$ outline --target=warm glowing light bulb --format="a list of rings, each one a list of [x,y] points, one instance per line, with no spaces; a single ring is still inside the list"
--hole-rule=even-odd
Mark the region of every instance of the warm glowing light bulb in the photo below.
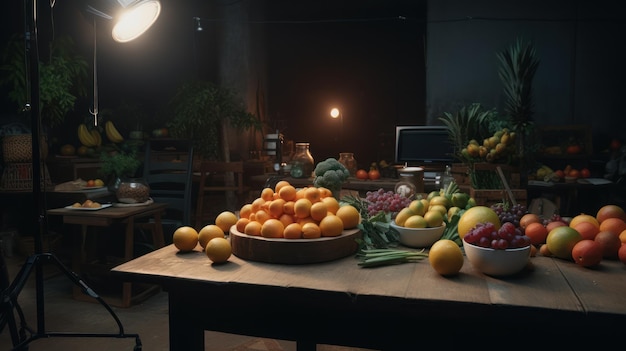
[[[159,15],[161,10],[161,6],[159,1],[152,1],[148,0],[140,3],[121,15],[116,25],[114,26],[112,34],[114,39],[119,42],[127,42],[133,40],[139,36],[154,24]]]
[[[330,112],[330,116],[333,118],[338,118],[340,115],[340,111],[336,108],[332,108]]]

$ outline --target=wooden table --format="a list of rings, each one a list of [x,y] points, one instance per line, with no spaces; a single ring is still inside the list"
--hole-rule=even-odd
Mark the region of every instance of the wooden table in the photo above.
[[[72,259],[72,268],[79,276],[85,261],[85,254],[83,247],[88,226],[109,227],[115,224],[125,224],[124,262],[133,259],[134,249],[134,232],[136,220],[143,218],[152,218],[154,222],[152,233],[154,248],[160,248],[164,246],[164,238],[162,230],[161,216],[168,204],[164,203],[152,203],[145,206],[119,207],[110,207],[95,211],[60,208],[48,210],[46,214],[51,215],[63,216],[63,223],[81,225],[81,235],[75,235]],[[129,307],[133,301],[131,282],[125,282],[122,287],[121,300],[108,298],[111,304],[122,307]],[[75,285],[73,294],[75,298],[80,299],[85,297],[80,288]],[[141,299],[143,296],[135,296],[135,299]]]
[[[368,269],[360,268],[353,256],[325,263],[298,265],[283,265],[246,261],[234,256],[224,265],[213,265],[199,249],[189,254],[179,254],[172,244],[113,268],[112,274],[124,280],[148,282],[162,285],[169,295],[169,328],[170,350],[205,350],[204,330],[297,341],[297,350],[315,350],[315,344],[345,345],[383,350],[414,350],[432,347],[448,349],[465,346],[473,339],[481,345],[502,346],[502,342],[531,346],[539,337],[541,346],[578,346],[580,340],[571,334],[586,338],[604,337],[601,342],[613,340],[622,333],[626,320],[626,266],[617,261],[605,261],[596,269],[585,269],[570,262],[544,257],[532,257],[530,268],[515,276],[497,279],[478,273],[467,260],[458,276],[443,277],[434,272],[427,261]]]

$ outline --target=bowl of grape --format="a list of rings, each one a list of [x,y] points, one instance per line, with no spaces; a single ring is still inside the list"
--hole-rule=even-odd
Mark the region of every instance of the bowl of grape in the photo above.
[[[465,253],[472,266],[481,272],[487,275],[499,277],[512,275],[518,273],[524,269],[528,263],[530,257],[531,247],[531,243],[530,238],[524,235],[519,228],[510,222],[505,222],[499,229],[492,223],[487,222],[478,224],[463,236],[463,245]]]

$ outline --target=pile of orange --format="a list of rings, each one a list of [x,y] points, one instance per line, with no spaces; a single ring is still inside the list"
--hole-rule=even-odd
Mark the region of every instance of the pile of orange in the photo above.
[[[565,259],[572,259],[572,250],[577,243],[584,240],[589,241],[594,241],[603,247],[603,258],[610,259],[617,259],[620,247],[626,243],[626,212],[617,205],[608,204],[601,207],[595,215],[582,213],[575,216],[567,223],[558,223],[554,222],[544,225],[538,216],[529,214],[524,216],[520,222],[521,226],[525,228],[525,234],[530,237],[533,244],[540,247],[540,252],[544,255],[550,255]]]
[[[306,187],[297,189],[287,181],[283,180],[277,183],[273,189],[268,187],[262,190],[259,197],[250,203],[241,207],[236,226],[237,231],[250,235],[270,238],[307,239],[338,236],[342,234],[343,230],[355,228],[360,222],[360,214],[355,207],[348,205],[340,206],[338,200],[333,197],[329,189],[321,187]]]

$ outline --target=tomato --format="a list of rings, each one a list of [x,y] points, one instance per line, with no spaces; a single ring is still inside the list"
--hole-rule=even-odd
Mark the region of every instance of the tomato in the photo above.
[[[356,173],[356,177],[359,179],[365,180],[369,178],[368,173],[367,171],[363,169],[358,169]]]
[[[368,178],[371,180],[375,180],[380,179],[381,176],[380,173],[377,169],[373,169],[368,172]]]
[[[566,151],[568,154],[573,155],[578,154],[582,152],[582,147],[578,145],[569,145],[566,150]]]
[[[591,174],[590,175],[590,170],[586,168],[582,168],[584,169],[581,169],[580,174],[582,178],[589,178]]]
[[[614,151],[618,150],[621,146],[621,143],[619,139],[612,139],[610,143],[610,149]]]

